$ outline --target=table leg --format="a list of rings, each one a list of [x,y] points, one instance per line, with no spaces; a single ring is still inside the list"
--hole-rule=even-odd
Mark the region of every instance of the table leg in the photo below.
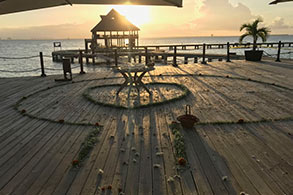
[[[120,72],[123,76],[125,80],[123,84],[121,85],[116,94],[117,95],[119,95],[120,91],[128,85],[129,81],[129,76],[123,72],[120,71]]]
[[[142,81],[143,76],[146,74],[146,71],[144,72],[140,75],[139,74],[139,78],[138,76],[136,83],[137,81],[138,86],[142,86],[149,94],[149,95],[153,95],[152,94]]]
[[[116,95],[119,95],[120,91],[128,85],[128,81],[126,80],[120,87],[117,92]]]
[[[138,81],[139,77],[138,78],[137,72],[135,72],[133,80],[134,82],[134,84],[138,92],[139,92],[139,85]]]

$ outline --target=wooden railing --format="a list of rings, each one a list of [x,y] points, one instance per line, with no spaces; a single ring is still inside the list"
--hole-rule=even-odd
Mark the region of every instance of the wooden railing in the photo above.
[[[140,47],[145,47],[153,49],[159,50],[162,48],[169,48],[169,50],[173,50],[176,46],[177,50],[192,50],[203,49],[204,44],[206,47],[206,49],[220,49],[227,48],[227,43],[218,43],[212,44],[208,43],[204,43],[202,44],[169,44],[159,45],[155,45],[137,46]],[[251,43],[229,43],[230,48],[249,48],[253,46],[253,44]],[[268,47],[277,47],[279,46],[279,42],[272,42],[268,43],[257,43],[257,47],[259,48]],[[281,42],[281,47],[293,47],[293,42]]]
[[[140,46],[136,48],[144,48],[146,52],[148,50],[153,50],[158,51],[164,48],[168,48],[169,51],[173,51],[174,56],[173,57],[173,65],[177,67],[176,60],[177,62],[176,57],[178,56],[177,51],[180,50],[202,50],[202,63],[206,65],[206,59],[205,61],[206,55],[206,50],[209,49],[222,49],[226,48],[227,49],[226,56],[226,60],[227,62],[231,62],[231,57],[230,57],[232,53],[230,51],[231,48],[249,48],[253,47],[253,44],[249,43],[231,43],[227,42],[226,44],[205,44],[207,43],[199,44],[181,44],[154,45]],[[273,47],[278,48],[276,56],[276,62],[280,62],[281,49],[284,47],[293,47],[293,42],[284,42],[278,41],[280,42],[261,43],[257,43],[257,47],[260,48],[266,47],[275,48]]]

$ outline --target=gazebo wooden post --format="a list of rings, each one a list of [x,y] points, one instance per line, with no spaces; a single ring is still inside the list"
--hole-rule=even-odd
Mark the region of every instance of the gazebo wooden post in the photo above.
[[[106,31],[104,31],[104,38],[106,49],[108,47],[108,43],[106,33]]]
[[[112,48],[112,31],[110,31],[110,42],[109,40],[110,44],[110,48]]]
[[[87,54],[88,50],[88,43],[85,39],[85,51]]]
[[[116,48],[115,50],[115,65],[117,68],[118,64],[118,53]]]
[[[137,30],[137,49],[139,46],[139,34]]]

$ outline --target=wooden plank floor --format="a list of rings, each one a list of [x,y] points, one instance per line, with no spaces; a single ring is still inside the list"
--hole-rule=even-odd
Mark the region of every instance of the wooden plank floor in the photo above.
[[[119,194],[120,189],[127,195],[145,194],[167,195],[188,194],[192,195],[203,194],[225,194],[276,195],[293,194],[293,61],[280,62],[266,61],[260,63],[241,61],[230,62],[211,62],[207,65],[198,64],[182,65],[176,68],[171,66],[158,67],[144,78],[144,82],[163,82],[183,84],[191,91],[190,95],[181,100],[158,106],[131,110],[105,107],[93,104],[81,96],[88,87],[124,82],[119,74],[109,71],[74,76],[75,83],[61,84],[53,81],[61,76],[14,78],[0,79],[0,194],[29,194]],[[183,113],[185,104],[192,105],[192,112],[204,123],[191,130],[183,130],[189,167],[183,170],[177,170],[173,138],[169,124]],[[13,108],[18,99],[36,93],[23,101],[19,108],[34,116],[57,121],[61,119],[74,123],[99,123],[104,125],[93,150],[80,169],[72,169],[71,162],[77,157],[81,144],[93,127],[53,123],[48,120],[39,120],[22,115]],[[236,122],[240,119],[247,121],[276,120],[257,123],[231,124],[219,124],[223,122]],[[157,95],[164,100],[164,90],[157,88]],[[102,88],[97,94],[106,98],[107,90]],[[170,177],[178,176],[176,180],[170,182]],[[103,175],[99,174],[99,169],[104,171]],[[110,191],[107,186],[113,187]]]

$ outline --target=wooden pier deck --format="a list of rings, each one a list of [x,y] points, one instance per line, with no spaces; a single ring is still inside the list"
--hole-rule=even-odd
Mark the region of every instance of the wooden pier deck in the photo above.
[[[57,83],[53,80],[62,76],[15,78],[0,79],[1,92],[0,99],[0,194],[18,194],[22,195],[47,194],[120,194],[132,195],[141,194],[167,195],[228,194],[273,195],[293,194],[293,61],[276,62],[270,61],[259,62],[234,61],[230,62],[212,62],[206,65],[201,64],[158,67],[144,78],[144,82],[158,82],[179,83],[185,85],[192,93],[181,100],[153,107],[137,109],[119,109],[95,105],[82,97],[82,93],[91,86],[122,83],[123,79],[119,74],[109,71],[73,76],[74,83]],[[183,113],[185,104],[192,104],[192,112],[203,122],[194,129],[180,131],[184,135],[188,164],[187,168],[177,170],[174,145],[174,138],[169,127],[170,123]],[[72,168],[71,162],[77,157],[82,142],[94,127],[56,123],[52,122],[61,119],[74,123],[90,122],[102,124],[103,128],[93,149],[81,168]],[[29,118],[14,109],[16,102],[23,98],[24,102],[19,107],[37,118],[44,118],[49,120]],[[156,95],[164,99],[165,90],[158,88]],[[108,91],[104,89],[97,92],[97,96],[105,97]],[[230,123],[238,121],[243,118],[244,124]],[[104,174],[99,174],[99,169],[103,170]]]

